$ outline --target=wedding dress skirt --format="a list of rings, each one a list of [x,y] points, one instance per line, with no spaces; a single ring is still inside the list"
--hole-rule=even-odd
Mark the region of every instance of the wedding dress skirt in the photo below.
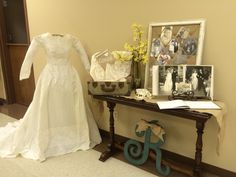
[[[46,65],[41,73],[37,83],[33,99],[23,118],[12,123],[8,123],[5,127],[0,127],[0,157],[15,157],[20,154],[26,158],[43,161],[48,157],[60,155],[80,150],[86,150],[93,147],[97,144],[101,142],[101,139],[98,128],[92,114],[84,97],[80,78],[77,72],[68,60],[68,53],[73,46],[79,53],[83,63],[86,69],[89,69],[89,63],[86,57],[87,56],[80,42],[74,37],[70,35],[64,35],[63,37],[55,36],[49,33],[44,34],[36,37],[32,40],[21,69],[20,79],[24,79],[29,77],[32,63],[35,53],[38,47],[42,47],[45,49],[48,60]]]
[[[172,80],[172,76],[171,72],[168,72],[166,76],[166,79],[164,85],[164,90],[165,92],[169,92],[170,93],[172,89],[173,85]]]
[[[198,88],[198,80],[197,73],[193,73],[191,77],[192,89],[195,90]]]

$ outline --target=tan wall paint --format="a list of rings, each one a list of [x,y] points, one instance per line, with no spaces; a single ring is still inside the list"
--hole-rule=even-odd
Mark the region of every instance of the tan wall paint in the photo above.
[[[88,52],[90,57],[94,52],[108,48],[111,50],[122,49],[125,42],[132,40],[130,25],[134,22],[140,23],[147,28],[149,22],[160,22],[190,20],[202,18],[206,19],[206,30],[203,54],[203,64],[212,64],[215,68],[215,99],[222,100],[227,104],[228,112],[225,117],[226,121],[225,139],[222,145],[221,155],[217,157],[215,150],[218,128],[215,120],[211,119],[206,125],[204,138],[203,161],[210,164],[229,170],[236,172],[236,166],[235,162],[236,156],[236,130],[234,126],[236,125],[236,110],[235,97],[236,83],[233,78],[236,74],[236,54],[235,50],[236,32],[236,0],[219,0],[215,1],[207,0],[181,0],[175,1],[167,0],[163,1],[159,0],[125,0],[98,0],[71,0],[67,1],[63,0],[27,0],[30,34],[31,38],[36,35],[46,32],[61,33],[69,33],[78,36]],[[130,137],[134,137],[132,128],[137,121],[141,118],[153,119],[158,117],[161,123],[165,125],[167,134],[167,140],[164,148],[190,157],[194,157],[194,148],[196,136],[196,132],[194,123],[186,120],[176,119],[163,115],[122,106],[118,106],[119,114],[116,121],[117,127],[116,131],[118,134]],[[84,83],[89,77],[78,58],[78,54],[74,54],[72,58],[74,64],[83,79]],[[45,62],[42,58],[43,54],[41,52],[34,63],[35,74],[36,80]],[[97,120],[100,128],[108,130],[108,113],[106,109],[103,114],[105,118],[98,118],[101,114],[97,114]],[[127,117],[134,117],[128,120]]]

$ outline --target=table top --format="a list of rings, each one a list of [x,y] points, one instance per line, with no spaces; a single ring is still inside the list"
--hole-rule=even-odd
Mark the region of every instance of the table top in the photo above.
[[[165,109],[163,110],[159,109],[158,105],[155,103],[148,102],[144,100],[138,100],[130,98],[119,96],[115,96],[97,95],[93,95],[93,98],[104,101],[110,102],[112,103],[125,105],[138,108],[156,112],[177,116],[177,117],[186,119],[199,121],[204,122],[205,122],[212,117],[212,114],[205,112],[200,112],[195,110],[187,109]]]

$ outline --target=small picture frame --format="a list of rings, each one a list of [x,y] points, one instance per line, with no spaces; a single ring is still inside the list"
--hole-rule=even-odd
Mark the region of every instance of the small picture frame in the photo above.
[[[160,65],[157,65],[153,66],[153,79],[152,94],[155,95],[161,96],[166,95],[171,95],[173,91],[182,92],[192,91],[194,93],[194,97],[201,98],[205,98],[213,100],[213,82],[214,70],[212,65],[165,65],[167,66]]]
[[[151,90],[152,74],[152,66],[155,65],[200,65],[201,63],[203,45],[205,29],[205,20],[201,20],[185,21],[174,22],[158,23],[153,23],[149,24],[148,39],[148,60],[146,64],[145,73],[145,82],[144,87]]]

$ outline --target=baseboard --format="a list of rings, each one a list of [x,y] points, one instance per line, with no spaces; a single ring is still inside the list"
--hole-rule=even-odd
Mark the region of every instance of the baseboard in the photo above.
[[[202,163],[202,167],[204,171],[209,172],[216,175],[224,177],[236,177],[236,173],[225,169],[214,166],[210,164],[204,163]],[[170,159],[179,163],[188,164],[193,165],[195,161],[194,160],[194,159],[177,154],[166,150],[162,149],[163,157],[166,158]],[[105,138],[109,138],[109,132],[104,130],[100,129],[101,136]],[[115,138],[124,142],[128,140],[128,139],[129,138],[118,135],[115,135]]]

